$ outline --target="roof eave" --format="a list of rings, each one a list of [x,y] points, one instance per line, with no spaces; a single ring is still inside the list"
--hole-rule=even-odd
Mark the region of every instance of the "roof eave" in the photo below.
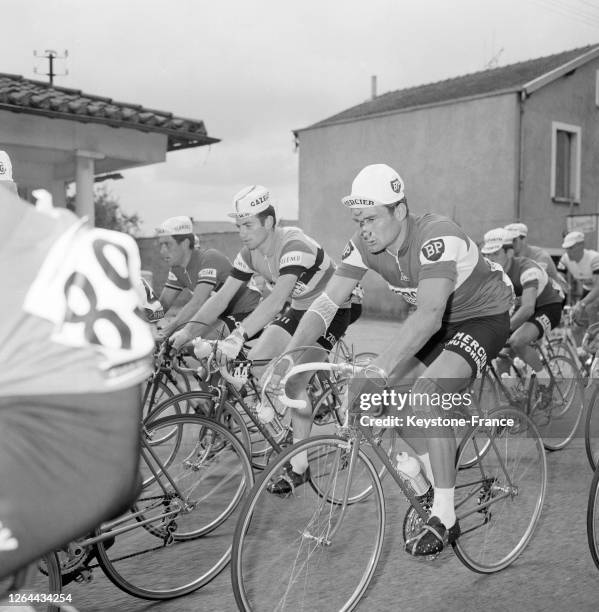
[[[6,110],[11,112],[28,114],[83,123],[94,123],[106,125],[111,127],[138,130],[143,132],[164,134],[168,136],[168,151],[207,145],[220,142],[220,140],[199,132],[186,132],[155,126],[89,115],[67,113],[45,109],[38,109],[0,102],[0,110]],[[176,145],[177,140],[184,141],[180,146]]]
[[[593,49],[574,59],[556,68],[549,72],[534,79],[523,85],[522,89],[526,95],[530,95],[541,88],[572,71],[591,60],[599,57],[599,45]]]
[[[418,105],[381,112],[331,121],[325,121],[303,128],[293,130],[293,134],[297,137],[300,133],[308,131],[337,125],[378,118],[420,110],[476,100],[510,94],[518,94],[522,91],[522,87],[518,86],[495,91],[475,95],[449,99],[427,104]]]

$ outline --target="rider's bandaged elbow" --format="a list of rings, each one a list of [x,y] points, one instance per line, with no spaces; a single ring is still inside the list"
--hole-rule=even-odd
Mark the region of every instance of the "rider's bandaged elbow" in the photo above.
[[[327,294],[323,292],[319,297],[315,299],[308,310],[308,312],[313,312],[322,318],[325,326],[325,330],[328,328],[334,317],[339,307],[339,306],[332,301]]]

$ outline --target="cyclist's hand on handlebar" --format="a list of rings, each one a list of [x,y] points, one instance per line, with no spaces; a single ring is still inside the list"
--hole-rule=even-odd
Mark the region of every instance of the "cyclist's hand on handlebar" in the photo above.
[[[235,359],[242,350],[244,341],[243,332],[239,330],[235,330],[223,340],[219,341],[216,345],[215,358],[217,362],[220,366],[225,366],[230,361]]]
[[[187,334],[184,329],[180,329],[171,335],[169,339],[174,349],[178,350],[185,344],[190,340]]]
[[[574,321],[578,323],[582,321],[581,320],[585,313],[585,305],[581,302],[577,302],[573,309],[572,310],[572,317]]]

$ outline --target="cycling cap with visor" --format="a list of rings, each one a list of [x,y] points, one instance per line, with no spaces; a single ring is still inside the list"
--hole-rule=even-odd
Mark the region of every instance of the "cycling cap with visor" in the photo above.
[[[562,244],[562,248],[566,249],[571,247],[579,243],[584,243],[585,238],[583,233],[579,231],[574,231],[569,233],[565,236]]]
[[[351,194],[341,199],[346,207],[354,209],[363,209],[378,206],[395,204],[405,198],[403,180],[395,170],[385,164],[373,164],[363,168],[353,180]]]
[[[527,237],[528,233],[528,228],[526,224],[522,223],[513,223],[506,225],[504,229],[514,232],[516,237]]]
[[[483,239],[483,244],[481,248],[481,253],[486,255],[495,253],[505,246],[513,246],[513,239],[518,236],[517,232],[503,228],[495,228],[485,233]]]
[[[156,230],[159,235],[169,236],[180,235],[187,235],[193,233],[193,224],[189,216],[177,216],[176,217],[172,217],[164,221]]]
[[[10,158],[6,152],[0,150],[0,185],[7,188],[11,191],[16,194],[17,192],[17,187],[13,180],[12,171],[12,164]]]
[[[270,193],[266,187],[259,185],[252,185],[244,188],[237,193],[233,198],[234,212],[228,214],[229,217],[238,218],[243,218],[255,215],[266,210],[269,206],[273,205],[271,200]]]

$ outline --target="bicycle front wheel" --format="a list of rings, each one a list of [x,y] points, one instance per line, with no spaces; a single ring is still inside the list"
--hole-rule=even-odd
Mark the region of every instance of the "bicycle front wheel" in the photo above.
[[[588,394],[586,402],[586,407],[585,430],[584,429],[586,455],[592,470],[595,471],[599,464],[599,384],[593,380],[593,385],[587,388],[586,393]]]
[[[369,585],[381,552],[385,522],[385,510],[382,488],[374,465],[354,441],[328,436],[319,436],[294,445],[269,465],[242,508],[235,532],[232,556],[232,581],[235,597],[240,610],[269,611],[326,609],[332,611],[353,609]],[[286,464],[304,452],[308,454],[311,479],[319,482],[320,495],[306,484],[296,487],[289,496],[282,498],[267,491],[270,484],[279,480]],[[359,503],[348,505],[343,501],[365,488],[365,479],[369,479],[374,493]],[[361,475],[357,482],[353,480],[356,474]]]
[[[454,544],[454,550],[459,559],[473,571],[481,573],[492,573],[506,568],[521,554],[531,538],[540,516],[545,496],[547,479],[545,454],[543,443],[533,422],[520,410],[510,407],[501,407],[492,411],[465,437],[458,450],[456,465],[460,465],[463,457],[479,456],[476,465],[468,470],[458,470],[455,492],[455,506],[462,534]]]
[[[207,418],[190,415],[178,415],[146,423],[147,435],[164,440],[162,444],[144,445],[142,452],[142,471],[150,471],[155,475],[151,485],[144,489],[129,513],[101,527],[97,534],[112,536],[97,543],[97,552],[101,566],[111,581],[123,590],[137,597],[160,600],[185,595],[209,583],[229,562],[234,525],[232,516],[253,484],[253,475],[247,453],[237,438],[223,426]],[[162,437],[162,431],[170,431],[177,428],[177,436]],[[210,532],[210,538],[196,539]],[[168,458],[168,466],[162,461],[163,456]]]
[[[587,534],[589,547],[592,559],[599,570],[599,469],[596,469],[594,475],[591,486],[589,495],[587,513]]]

